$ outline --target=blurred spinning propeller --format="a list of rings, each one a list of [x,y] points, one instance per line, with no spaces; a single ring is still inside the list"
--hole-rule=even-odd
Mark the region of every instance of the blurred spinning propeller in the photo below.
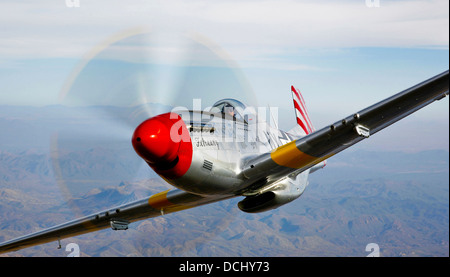
[[[99,203],[87,203],[81,200],[92,190],[108,186],[117,186],[121,183],[131,183],[158,177],[136,153],[131,145],[131,137],[136,127],[143,121],[153,116],[169,111],[175,107],[193,108],[194,99],[200,99],[202,111],[221,98],[235,98],[250,105],[256,106],[256,98],[236,64],[217,46],[197,34],[161,33],[139,29],[134,29],[116,35],[95,47],[81,60],[67,80],[60,94],[60,103],[64,108],[59,120],[65,120],[65,124],[53,137],[51,143],[51,154],[56,181],[69,205],[77,217],[116,205],[120,203],[105,203],[100,208]],[[224,211],[220,223],[216,223],[216,233],[224,229],[231,220],[229,211]],[[196,245],[214,236],[214,232],[200,241],[193,231],[191,236],[183,237],[185,241],[197,241]],[[121,203],[132,199],[122,199]]]

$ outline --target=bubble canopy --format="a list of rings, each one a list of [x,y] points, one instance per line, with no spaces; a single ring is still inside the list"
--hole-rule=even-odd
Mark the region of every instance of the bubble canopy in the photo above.
[[[228,99],[223,99],[216,102],[211,108],[210,112],[215,113],[220,113],[230,115],[238,119],[248,122],[249,117],[253,118],[257,115],[253,107],[248,106],[240,101],[230,98],[226,98]]]

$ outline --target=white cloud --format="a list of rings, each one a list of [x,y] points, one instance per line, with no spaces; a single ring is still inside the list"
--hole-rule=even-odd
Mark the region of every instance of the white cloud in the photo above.
[[[167,32],[185,30],[199,33],[220,45],[238,61],[257,66],[281,53],[285,54],[300,48],[385,47],[428,47],[449,48],[449,2],[445,0],[387,1],[380,0],[380,8],[367,8],[365,0],[351,1],[295,1],[291,0],[243,1],[126,1],[94,1],[80,0],[80,8],[68,8],[63,0],[37,3],[33,1],[3,1],[0,5],[0,25],[9,27],[0,30],[0,58],[80,57],[102,41],[121,31],[139,26],[144,26],[156,31]],[[299,67],[308,68],[307,64]]]

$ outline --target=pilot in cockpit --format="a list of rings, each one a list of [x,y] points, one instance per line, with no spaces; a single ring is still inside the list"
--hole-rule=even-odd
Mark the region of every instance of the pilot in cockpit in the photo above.
[[[222,112],[227,115],[233,116],[234,118],[235,114],[234,107],[228,103],[224,105],[223,110]]]

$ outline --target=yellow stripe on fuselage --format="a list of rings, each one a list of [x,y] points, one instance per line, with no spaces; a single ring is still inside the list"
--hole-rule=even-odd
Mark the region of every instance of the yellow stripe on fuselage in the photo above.
[[[149,205],[153,208],[157,210],[162,211],[165,213],[168,213],[180,211],[186,209],[191,208],[190,206],[186,206],[172,203],[167,198],[167,193],[171,190],[167,190],[162,192],[151,196],[148,200]]]
[[[334,154],[327,155],[323,157],[315,157],[307,154],[299,150],[296,145],[296,140],[279,147],[272,152],[271,153],[271,159],[278,165],[290,168],[301,168],[316,164],[334,155]]]

